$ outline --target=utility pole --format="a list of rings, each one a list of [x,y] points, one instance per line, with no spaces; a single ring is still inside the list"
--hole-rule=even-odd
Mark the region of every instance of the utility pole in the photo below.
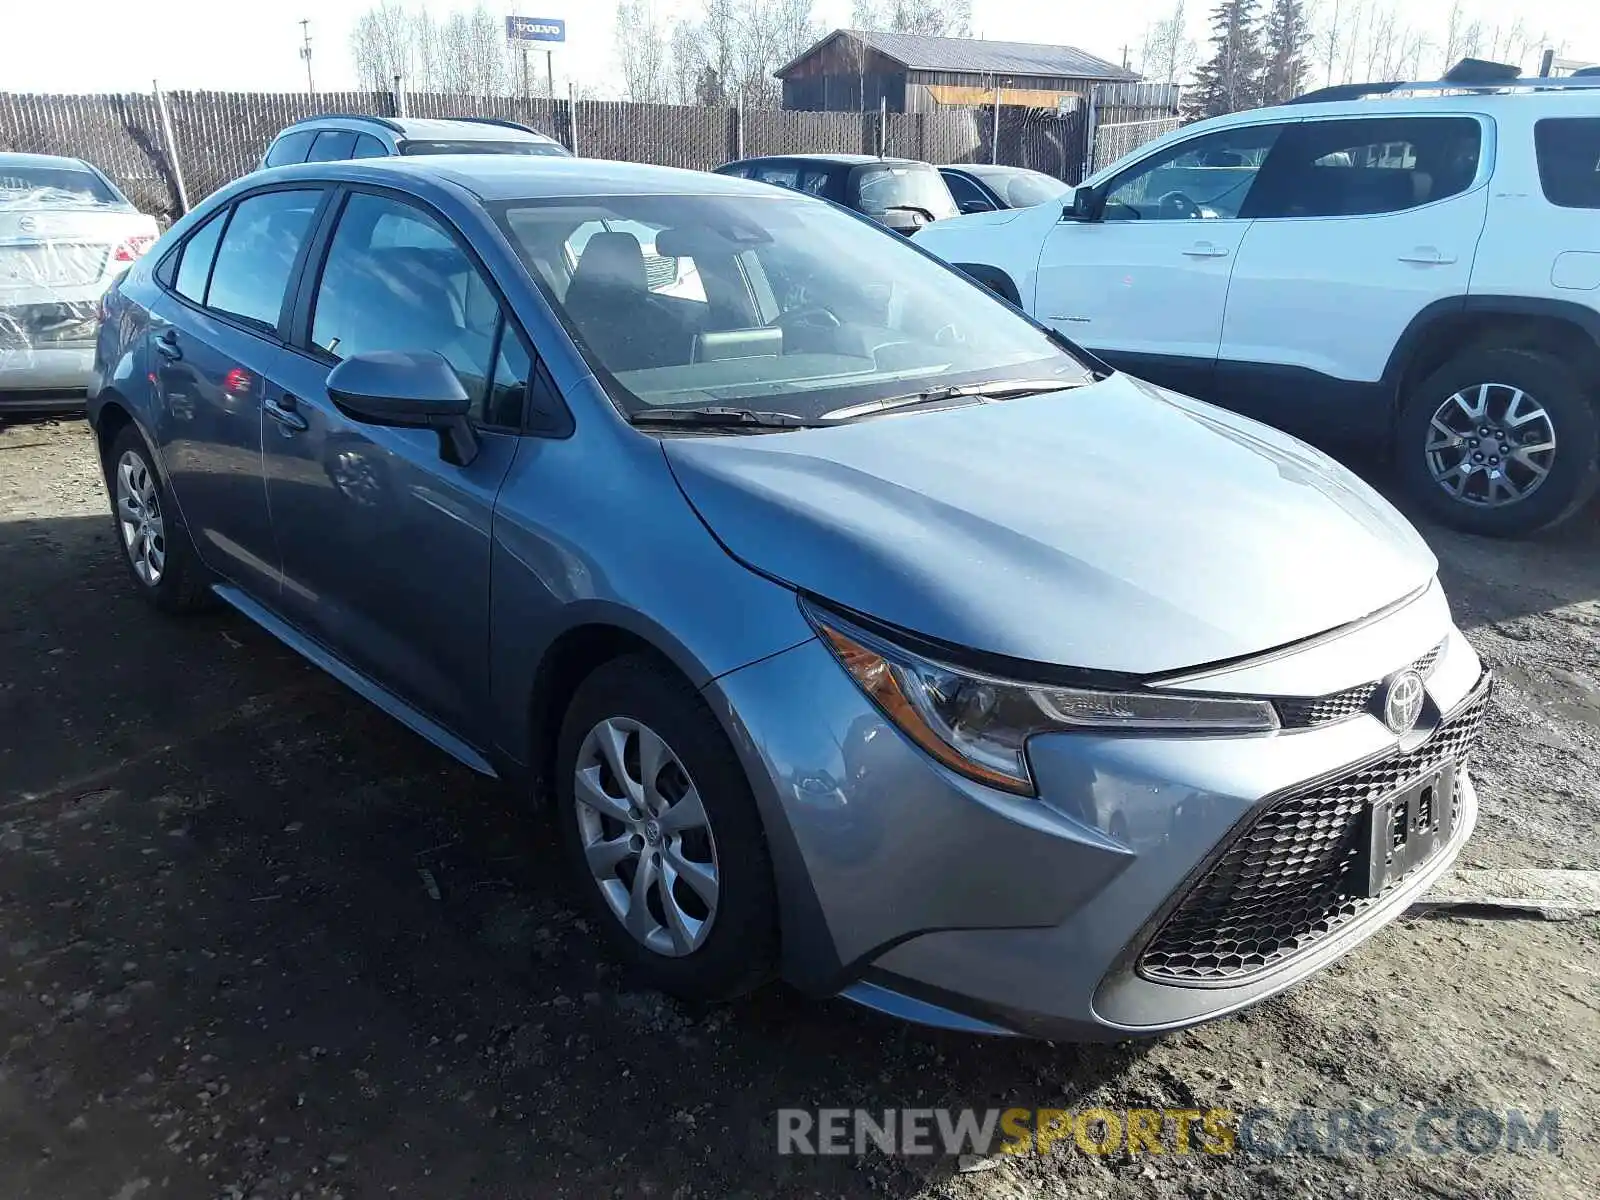
[[[303,42],[298,54],[303,60],[305,64],[308,92],[310,96],[315,97],[315,90],[312,69],[312,44],[309,32],[309,19],[303,19],[299,22],[302,26]]]

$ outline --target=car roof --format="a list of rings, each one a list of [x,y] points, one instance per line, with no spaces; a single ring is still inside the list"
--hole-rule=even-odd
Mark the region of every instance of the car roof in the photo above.
[[[84,170],[94,174],[94,169],[85,161],[75,157],[15,152],[0,152],[0,166],[39,166],[62,167]]]
[[[532,156],[459,154],[377,158],[289,165],[262,172],[287,178],[318,178],[387,183],[403,187],[407,181],[444,181],[466,190],[485,201],[619,195],[741,195],[765,198],[791,194],[761,182],[699,171],[610,160]]]
[[[486,141],[526,141],[554,143],[555,139],[536,131],[489,119],[384,117],[361,114],[323,114],[292,123],[281,132],[322,127],[359,129],[365,127],[378,126],[406,140]]]
[[[977,177],[1011,175],[1021,174],[1054,178],[1047,173],[1031,168],[1005,164],[973,163],[944,164],[938,168],[942,171],[952,171],[968,173]]]
[[[729,167],[786,162],[806,163],[836,166],[855,166],[878,163],[893,165],[927,165],[918,160],[889,156],[837,153],[820,153],[816,154],[798,153],[760,156],[736,160],[725,164],[717,170]]]

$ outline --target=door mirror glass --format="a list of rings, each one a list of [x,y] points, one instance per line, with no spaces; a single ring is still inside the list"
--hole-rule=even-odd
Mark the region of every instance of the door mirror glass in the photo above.
[[[440,432],[441,455],[448,461],[464,466],[475,454],[476,442],[468,417],[473,405],[454,368],[441,354],[433,351],[371,351],[348,356],[330,371],[326,384],[328,395],[341,412],[357,421],[372,425],[436,429]]]

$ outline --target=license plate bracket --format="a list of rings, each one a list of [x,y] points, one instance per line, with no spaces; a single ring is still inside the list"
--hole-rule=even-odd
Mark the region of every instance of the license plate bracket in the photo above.
[[[1452,835],[1454,764],[1447,764],[1396,793],[1375,801],[1367,811],[1359,845],[1360,852],[1350,876],[1353,893],[1359,896],[1374,898],[1433,856]]]

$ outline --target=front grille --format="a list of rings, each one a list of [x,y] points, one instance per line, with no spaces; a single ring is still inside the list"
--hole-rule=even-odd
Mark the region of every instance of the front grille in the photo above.
[[[1307,699],[1285,699],[1274,701],[1283,728],[1308,728],[1336,722],[1372,710],[1373,700],[1382,682],[1376,681],[1322,697]],[[1426,679],[1442,654],[1445,645],[1441,643],[1409,665]]]
[[[1288,960],[1363,913],[1375,900],[1351,894],[1349,876],[1361,849],[1365,813],[1376,800],[1392,794],[1448,762],[1463,766],[1478,738],[1489,697],[1488,683],[1443,723],[1426,742],[1410,752],[1395,752],[1354,772],[1268,803],[1184,897],[1139,956],[1138,971],[1152,981],[1193,986],[1233,986]],[[1453,817],[1459,817],[1460,771],[1450,802]]]

